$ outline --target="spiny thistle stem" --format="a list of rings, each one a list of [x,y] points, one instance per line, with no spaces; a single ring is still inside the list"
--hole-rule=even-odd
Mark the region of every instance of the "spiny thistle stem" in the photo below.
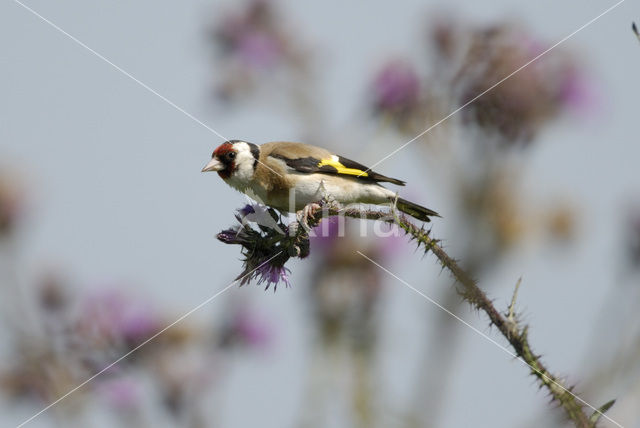
[[[320,223],[323,218],[342,216],[367,220],[375,220],[397,225],[413,240],[427,252],[433,252],[444,269],[448,270],[462,287],[458,290],[463,299],[487,315],[491,324],[497,328],[513,348],[515,355],[527,364],[541,386],[546,388],[563,409],[570,420],[579,428],[594,428],[598,420],[614,403],[610,402],[596,409],[572,392],[572,387],[566,387],[561,379],[550,372],[531,348],[528,338],[528,326],[520,327],[515,309],[519,281],[506,314],[500,313],[477,283],[440,245],[437,239],[432,238],[430,231],[411,222],[405,215],[398,213],[394,207],[389,211],[370,210],[353,207],[343,207],[334,202],[322,201],[308,205],[298,215],[298,220],[285,225],[274,209],[249,205],[238,212],[237,219],[241,224],[218,234],[218,239],[228,244],[239,244],[243,247],[245,273],[275,254],[279,257],[262,270],[247,278],[243,283],[253,279],[266,283],[267,287],[283,282],[288,285],[287,270],[284,266],[290,257],[306,258],[309,254],[309,231]],[[586,406],[594,409],[593,415],[588,416]],[[253,228],[248,223],[256,223]]]
[[[514,311],[516,291],[506,316],[500,313],[495,307],[492,302],[480,288],[475,280],[452,258],[445,251],[439,244],[438,240],[431,237],[430,232],[423,227],[419,227],[405,217],[394,212],[391,216],[386,212],[353,208],[342,209],[335,207],[329,207],[329,215],[342,215],[355,218],[377,220],[395,224],[420,245],[424,248],[426,252],[430,251],[436,256],[443,267],[448,270],[462,287],[461,296],[476,308],[486,313],[492,323],[509,342],[518,357],[522,359],[531,369],[531,373],[535,376],[542,386],[546,387],[555,400],[559,403],[576,427],[585,428],[594,427],[598,419],[603,413],[602,409],[608,410],[612,403],[602,407],[589,417],[585,411],[586,402],[571,391],[573,387],[566,387],[561,379],[550,372],[531,348],[528,338],[528,327],[520,328],[517,323]]]

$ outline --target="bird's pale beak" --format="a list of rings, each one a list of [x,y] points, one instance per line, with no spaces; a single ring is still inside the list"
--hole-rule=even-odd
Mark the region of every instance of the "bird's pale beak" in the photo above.
[[[202,172],[216,171],[220,171],[224,169],[225,167],[223,163],[219,161],[216,157],[213,157],[209,163],[202,169]]]

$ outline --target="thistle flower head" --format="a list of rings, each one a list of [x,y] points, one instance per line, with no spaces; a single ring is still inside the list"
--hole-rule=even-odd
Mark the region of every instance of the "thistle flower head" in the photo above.
[[[515,26],[506,23],[485,27],[481,27],[471,31],[470,37],[473,41],[465,56],[454,85],[459,96],[458,102],[463,105],[473,101],[462,113],[466,124],[475,126],[504,143],[513,144],[529,143],[545,125],[558,116],[568,104],[587,102],[581,99],[585,95],[580,75],[576,73],[578,69],[573,58],[554,50],[548,54],[544,61],[533,61],[546,49],[546,44]]]
[[[599,108],[600,95],[593,83],[583,71],[575,64],[567,64],[564,69],[562,78],[558,90],[558,94],[560,102],[565,108],[580,116],[588,116]]]
[[[84,331],[93,336],[92,339],[99,341],[105,340],[123,344],[126,348],[133,348],[154,334],[160,329],[161,321],[148,303],[112,289],[106,289],[89,296],[83,305],[80,325]]]
[[[258,349],[265,349],[271,344],[274,336],[273,326],[268,319],[263,317],[260,313],[245,305],[244,303],[232,309],[229,318],[225,323],[221,332],[220,346],[224,347],[237,344],[246,345]]]
[[[213,28],[213,39],[220,61],[224,66],[216,65],[216,74],[221,76],[217,91],[223,100],[232,100],[241,95],[250,95],[265,85],[265,79],[269,79],[276,73],[301,75],[307,70],[308,60],[307,50],[301,45],[299,34],[293,32],[286,24],[286,18],[271,1],[261,0],[251,0],[238,9],[226,14]]]
[[[241,235],[242,231],[240,227],[231,227],[233,228],[226,229],[217,234],[217,239],[224,243],[229,244],[242,244],[242,239]]]
[[[216,237],[223,243],[241,245],[244,258],[243,265],[244,269],[237,278],[242,286],[254,280],[259,284],[266,284],[266,290],[273,284],[275,292],[278,284],[284,283],[286,287],[290,287],[289,270],[283,266],[292,257],[306,257],[309,253],[309,236],[303,228],[294,228],[290,230],[290,225],[284,223],[278,213],[274,210],[259,204],[245,206],[237,212],[236,218],[240,224],[219,233]],[[295,229],[296,233],[290,233]]]
[[[241,209],[236,218],[242,224],[218,233],[218,239],[224,243],[241,245],[244,257],[242,273],[236,278],[243,285],[255,280],[259,284],[266,284],[266,289],[273,285],[275,290],[278,284],[282,283],[290,287],[289,270],[284,266],[291,257],[304,258],[310,254],[310,231],[314,230],[314,235],[320,235],[318,248],[325,254],[342,254],[335,238],[340,234],[342,228],[341,223],[344,219],[332,217],[344,212],[347,216],[349,211],[345,211],[335,202],[323,200],[306,207],[313,207],[304,220],[296,220],[286,225],[275,210],[257,204]],[[275,223],[273,227],[265,226],[265,218]],[[385,216],[383,212],[376,212],[381,220]],[[241,213],[250,213],[242,218]],[[323,214],[325,222],[321,223]]]
[[[240,282],[241,286],[249,283],[254,279],[258,285],[265,284],[265,290],[268,290],[272,284],[275,292],[279,283],[284,283],[287,288],[291,286],[289,277],[290,271],[283,265],[290,257],[280,251],[265,259],[264,256],[249,256],[245,254],[244,266],[244,270],[237,278]]]
[[[286,288],[291,286],[289,278],[290,270],[283,266],[279,266],[268,263],[264,263],[258,267],[256,271],[257,283],[259,284],[266,283],[266,289],[268,289],[270,285],[274,284],[274,292],[277,284],[281,282],[285,284]]]
[[[140,405],[142,392],[140,384],[132,378],[122,376],[101,381],[98,386],[98,392],[108,404],[117,410],[128,411],[133,409]]]
[[[388,63],[382,68],[374,79],[373,86],[375,108],[380,111],[396,111],[409,109],[417,102],[420,90],[420,81],[417,73],[411,64],[403,61],[393,61]]]
[[[256,68],[270,68],[277,64],[283,53],[284,48],[278,38],[264,31],[254,31],[246,34],[241,37],[238,42],[238,55],[240,60],[247,65]]]

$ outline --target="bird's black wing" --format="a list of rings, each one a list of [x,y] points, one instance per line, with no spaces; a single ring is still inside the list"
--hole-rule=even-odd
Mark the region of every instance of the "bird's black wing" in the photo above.
[[[311,156],[307,157],[290,158],[278,153],[270,154],[270,156],[284,161],[288,167],[300,172],[307,173],[320,173],[345,176],[368,182],[388,182],[399,185],[405,185],[404,181],[382,175],[368,169],[369,168],[359,163],[343,157],[335,155],[326,158],[320,159]]]

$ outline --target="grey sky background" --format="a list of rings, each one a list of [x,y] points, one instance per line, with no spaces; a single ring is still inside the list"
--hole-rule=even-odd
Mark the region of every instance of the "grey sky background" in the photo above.
[[[25,226],[20,258],[24,284],[50,266],[69,273],[78,289],[113,283],[134,284],[140,294],[182,313],[229,284],[240,270],[239,252],[216,241],[215,233],[233,223],[233,211],[245,200],[214,176],[199,173],[220,139],[12,1],[2,1],[0,5],[0,163],[20,173],[29,191],[33,210]],[[630,31],[631,20],[640,21],[640,4],[629,0],[575,36],[565,45],[581,52],[601,102],[589,118],[567,118],[541,135],[526,169],[526,187],[533,197],[567,197],[582,208],[579,239],[567,249],[532,245],[518,252],[480,284],[493,284],[490,293],[505,308],[517,277],[525,277],[518,301],[532,327],[531,340],[552,369],[578,382],[589,356],[584,354],[605,296],[618,279],[623,212],[633,200],[640,202],[638,100],[640,85],[640,45]],[[216,70],[206,43],[206,28],[221,11],[233,6],[232,2],[202,1],[161,2],[148,0],[99,2],[30,0],[26,4],[225,136],[257,142],[301,139],[300,131],[288,115],[263,103],[232,113],[213,107],[209,97]],[[376,66],[392,55],[414,55],[423,35],[425,19],[440,4],[407,0],[399,2],[283,2],[283,9],[291,14],[294,28],[317,49],[321,101],[330,107],[331,121],[338,130],[362,104],[365,86]],[[266,359],[240,357],[223,388],[221,426],[289,427],[302,409],[311,332],[305,318],[304,279],[310,268],[301,262],[291,264],[294,287],[272,294],[254,286],[230,290],[195,316],[215,316],[234,293],[249,296],[277,326],[277,345]],[[463,334],[464,346],[443,427],[478,426],[511,427],[548,410],[548,397],[536,388],[523,365],[467,328]],[[427,327],[440,310],[390,277],[386,284],[381,387],[390,403],[378,403],[392,410],[413,401],[411,377]],[[555,43],[616,2],[449,1],[446,8],[478,21],[515,16],[541,38]],[[417,159],[408,149],[378,166],[379,172],[428,185],[429,205],[445,216],[434,225],[435,235],[447,239],[446,219],[451,209],[437,182],[423,179]],[[437,301],[444,280],[423,280],[440,275],[435,260],[407,250],[388,268]],[[362,141],[341,149],[343,154],[371,164],[405,141],[391,140],[365,153]],[[33,408],[1,404],[0,425],[11,426],[31,415]],[[465,319],[502,343],[480,315],[468,310]],[[588,397],[596,406],[617,395],[611,390],[606,396]],[[617,405],[609,415],[614,419],[626,417]],[[46,415],[31,426],[50,426]],[[463,242],[454,241],[449,247],[454,255]]]

